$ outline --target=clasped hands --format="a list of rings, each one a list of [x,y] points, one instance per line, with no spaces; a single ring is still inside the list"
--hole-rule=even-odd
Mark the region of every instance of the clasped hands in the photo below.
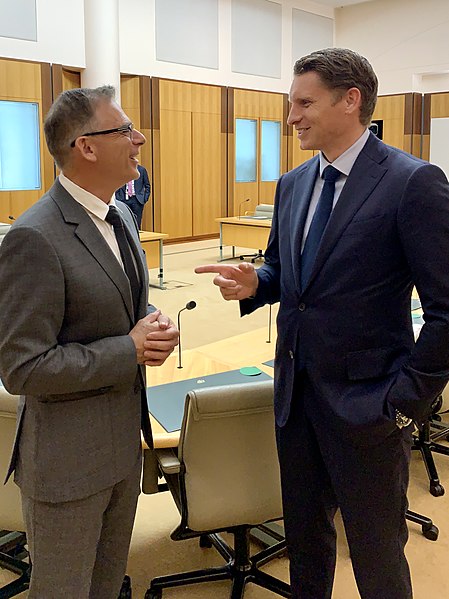
[[[129,333],[136,347],[137,359],[137,364],[143,364],[147,366],[157,366],[162,365],[178,344],[179,340],[179,331],[169,317],[163,315],[160,310],[156,310],[145,317],[138,321],[134,328]]]

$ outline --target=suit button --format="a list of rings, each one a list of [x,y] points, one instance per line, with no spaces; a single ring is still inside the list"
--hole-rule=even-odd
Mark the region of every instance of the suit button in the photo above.
[[[289,350],[289,355],[291,359],[294,359],[294,352],[291,350]]]
[[[304,310],[305,312],[306,307],[305,303],[300,303],[298,307],[299,311],[303,312]]]

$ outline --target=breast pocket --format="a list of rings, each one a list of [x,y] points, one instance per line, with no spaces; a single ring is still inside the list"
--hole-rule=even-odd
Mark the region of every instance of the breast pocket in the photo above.
[[[345,237],[357,236],[362,237],[378,235],[379,233],[386,224],[386,219],[385,215],[378,215],[373,217],[364,219],[352,220],[346,228],[342,236]]]

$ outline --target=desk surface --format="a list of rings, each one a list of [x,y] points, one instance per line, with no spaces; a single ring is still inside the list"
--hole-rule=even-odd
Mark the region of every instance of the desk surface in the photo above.
[[[147,383],[149,387],[167,383],[229,371],[245,366],[256,366],[272,377],[274,369],[261,363],[274,357],[275,339],[270,343],[266,343],[267,335],[267,329],[263,328],[217,342],[201,346],[196,349],[186,350],[182,353],[182,369],[178,369],[178,356],[177,352],[171,355],[161,367],[147,367]],[[179,441],[179,431],[168,433],[158,421],[151,417],[151,421],[155,447],[159,448],[176,447]]]
[[[272,219],[256,219],[245,217],[224,217],[215,219],[216,222],[223,224],[233,225],[250,226],[255,226],[267,228],[271,228],[272,223]]]
[[[143,231],[139,231],[139,235],[140,239],[141,242],[158,241],[162,239],[168,238],[168,234],[164,233],[154,232]]]

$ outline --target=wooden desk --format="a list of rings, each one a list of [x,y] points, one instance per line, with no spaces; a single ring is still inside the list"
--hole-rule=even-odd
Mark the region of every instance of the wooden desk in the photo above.
[[[141,245],[145,252],[147,265],[148,269],[157,268],[159,269],[158,277],[159,279],[159,287],[163,290],[163,239],[168,237],[168,234],[155,232],[140,231],[139,234]]]
[[[177,352],[171,355],[161,367],[147,367],[147,383],[149,387],[197,377],[201,378],[208,375],[234,370],[243,366],[250,366],[255,365],[272,377],[274,373],[273,369],[260,363],[274,358],[275,340],[271,344],[266,344],[267,330],[263,328],[214,343],[209,344],[190,350],[185,350],[182,354],[182,369],[178,369],[178,356]],[[161,448],[176,447],[179,442],[179,431],[168,433],[161,424],[150,415],[155,448]]]
[[[269,218],[261,220],[242,217],[228,217],[216,219],[220,226],[220,256],[219,261],[223,261],[223,247],[226,245],[232,245],[232,258],[235,258],[235,246],[265,250],[267,245],[272,222]]]

